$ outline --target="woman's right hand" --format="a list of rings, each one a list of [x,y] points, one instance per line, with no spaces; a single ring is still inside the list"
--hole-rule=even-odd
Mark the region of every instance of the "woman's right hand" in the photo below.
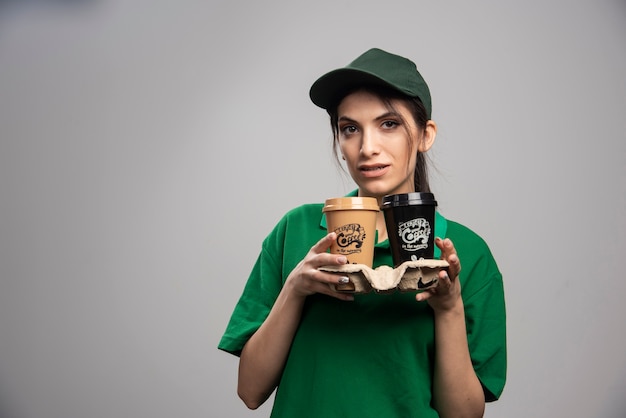
[[[327,251],[330,247],[332,242],[336,239],[336,233],[331,232],[315,244],[309,251],[305,257],[293,270],[286,279],[286,285],[289,285],[295,294],[304,297],[317,293],[321,293],[342,300],[354,300],[353,294],[334,291],[332,285],[346,283],[349,278],[318,270],[319,267],[331,265],[342,265],[347,263],[347,258],[341,255],[331,254]]]
[[[325,294],[341,300],[353,300],[353,295],[337,292],[330,286],[341,282],[341,276],[317,270],[322,266],[347,264],[346,257],[327,252],[331,244],[336,238],[336,233],[330,233],[313,246],[304,258],[290,273],[269,314],[263,323],[243,347],[239,365],[238,394],[249,408],[256,409],[267,400],[278,384],[295,334],[300,323],[302,310],[307,296],[317,293]]]

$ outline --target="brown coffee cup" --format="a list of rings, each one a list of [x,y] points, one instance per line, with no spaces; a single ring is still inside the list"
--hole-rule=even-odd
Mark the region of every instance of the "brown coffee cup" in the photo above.
[[[338,254],[346,256],[349,264],[364,264],[371,268],[373,263],[376,229],[376,217],[380,210],[377,200],[371,197],[341,197],[326,199],[323,211],[326,216],[328,233],[335,232],[337,236],[331,245],[330,250],[331,254]],[[338,284],[335,289],[346,291],[354,291],[354,283]]]

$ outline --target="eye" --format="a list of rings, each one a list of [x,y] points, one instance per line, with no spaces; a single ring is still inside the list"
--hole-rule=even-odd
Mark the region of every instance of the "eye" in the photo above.
[[[382,122],[382,127],[386,129],[391,129],[395,128],[401,124],[397,121],[393,120],[386,120]]]
[[[356,132],[357,132],[357,130],[356,126],[352,125],[346,125],[340,127],[340,132],[344,135],[350,135]]]

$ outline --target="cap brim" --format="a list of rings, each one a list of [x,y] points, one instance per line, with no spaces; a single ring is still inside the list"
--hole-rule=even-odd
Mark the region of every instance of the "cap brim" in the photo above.
[[[382,86],[388,87],[397,90],[395,86],[389,83],[377,76],[361,70],[346,68],[341,68],[330,72],[324,75],[314,82],[310,89],[309,96],[314,104],[324,109],[328,109],[336,104],[337,101],[348,92],[357,87],[365,85]]]

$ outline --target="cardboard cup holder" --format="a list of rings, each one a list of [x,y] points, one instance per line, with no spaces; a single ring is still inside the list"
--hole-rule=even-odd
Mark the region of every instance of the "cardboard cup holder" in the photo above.
[[[337,289],[337,285],[330,285],[333,290],[345,293],[368,293],[373,290],[380,293],[388,293],[397,290],[404,292],[415,291],[423,291],[437,286],[438,280],[438,272],[449,267],[448,262],[444,260],[426,259],[420,259],[415,261],[407,261],[394,268],[384,265],[373,269],[363,264],[348,264],[337,266],[323,266],[318,269],[339,276],[347,276],[350,282]]]

